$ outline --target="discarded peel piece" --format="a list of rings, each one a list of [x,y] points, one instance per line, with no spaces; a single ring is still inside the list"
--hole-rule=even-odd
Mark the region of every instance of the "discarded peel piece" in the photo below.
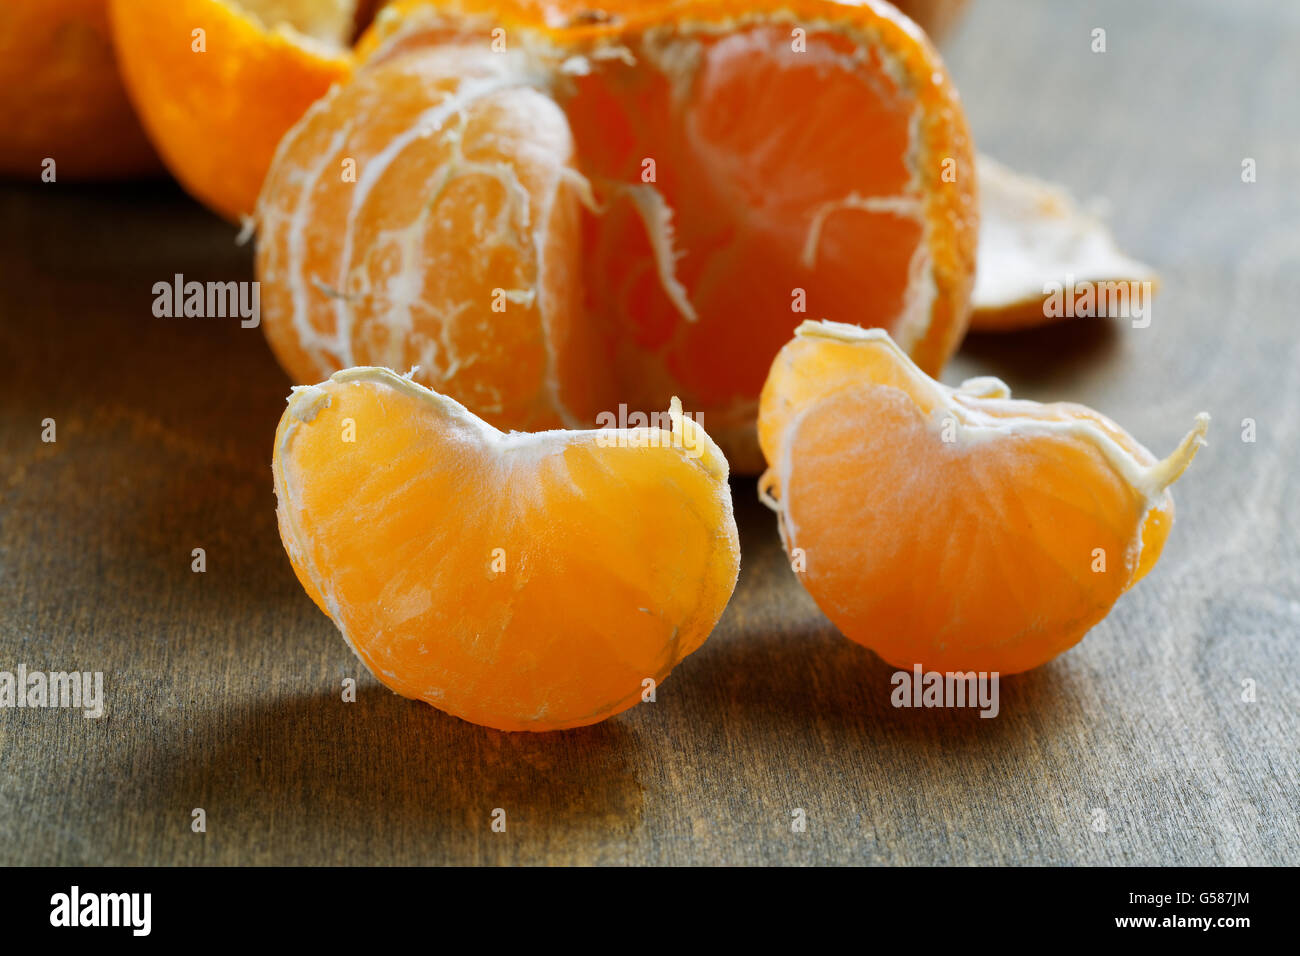
[[[883,332],[827,322],[806,322],[777,357],[761,398],[759,438],[770,467],[760,481],[760,497],[779,514],[782,538],[805,587],[840,631],[901,669],[920,664],[927,670],[1020,672],[1042,664],[1075,644],[1156,562],[1174,519],[1170,490],[1203,443],[1209,416],[1202,414],[1175,452],[1159,461],[1115,422],[1082,405],[1014,400],[1001,382],[983,377],[953,389],[928,378]]]
[[[350,44],[358,7],[369,9],[368,0],[107,0],[122,78],[141,121],[168,168],[188,193],[232,222],[252,214],[261,185],[279,140],[312,103],[352,71]]]
[[[386,369],[354,367],[318,385],[295,389],[278,428],[273,463],[281,537],[299,580],[376,678],[396,692],[479,724],[505,730],[546,731],[594,723],[634,705],[705,640],[727,604],[737,578],[739,553],[725,460],[703,428],[674,406],[651,427],[504,434],[458,404]]]
[[[1056,286],[1062,290],[1055,300],[1074,299],[1083,284],[1108,293],[1112,313],[1116,297],[1123,308],[1136,312],[1140,304],[1132,301],[1135,282],[1138,296],[1156,290],[1157,278],[1153,268],[1128,256],[1119,249],[1105,224],[1082,208],[1061,188],[1014,172],[982,154],[977,159],[981,213],[977,265],[970,324],[971,331],[1008,331],[1041,325],[1080,313],[1070,306],[1047,308]],[[1095,303],[1090,307],[1095,315],[1104,316],[1109,312]]]

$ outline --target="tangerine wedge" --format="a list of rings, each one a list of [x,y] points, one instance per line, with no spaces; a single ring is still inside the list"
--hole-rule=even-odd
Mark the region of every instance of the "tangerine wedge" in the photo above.
[[[1175,516],[1169,487],[1184,471],[1202,444],[1209,420],[1204,413],[1171,456],[1159,461],[1109,418],[1080,405],[1013,400],[1000,380],[982,377],[950,389],[926,376],[884,332],[829,322],[807,322],[778,354],[763,393],[759,417],[760,440],[770,466],[760,481],[760,496],[778,513],[783,541],[807,590],[839,630],[898,668],[1018,673],[1042,664],[1076,644],[1156,562]]]
[[[264,328],[283,366],[296,382],[311,382],[350,365],[420,366],[421,383],[450,394],[501,428],[587,427],[616,401],[640,409],[662,408],[673,394],[698,411],[738,471],[761,471],[754,424],[758,396],[772,357],[807,311],[860,315],[889,330],[923,368],[937,373],[962,338],[973,277],[977,221],[973,151],[958,96],[924,33],[886,4],[799,0],[617,0],[596,10],[573,2],[452,0],[391,5],[357,46],[361,64],[350,81],[317,103],[283,139],[258,203],[258,262]]]
[[[354,368],[337,373],[320,385],[294,389],[277,432],[273,463],[281,538],[301,583],[375,677],[394,691],[476,723],[504,730],[546,731],[594,723],[630,707],[709,636],[738,579],[739,551],[725,460],[705,431],[673,405],[662,427],[503,434],[454,402],[384,368]]]

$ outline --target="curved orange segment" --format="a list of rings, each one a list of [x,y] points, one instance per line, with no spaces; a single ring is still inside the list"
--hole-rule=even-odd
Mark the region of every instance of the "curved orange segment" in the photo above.
[[[357,367],[293,392],[277,433],[273,465],[282,539],[301,582],[372,673],[391,689],[476,723],[506,730],[550,730],[594,723],[631,706],[705,640],[727,603],[737,578],[739,554],[725,461],[710,438],[675,405],[656,427],[504,434],[462,406],[386,369]]]
[[[761,398],[759,436],[770,467],[760,482],[761,495],[779,515],[783,540],[806,587],[839,630],[901,668],[1012,673],[1035,667],[1074,645],[1156,561],[1172,523],[1174,506],[1168,487],[1182,474],[1202,443],[1209,417],[1202,415],[1176,451],[1160,462],[1115,423],[1084,406],[1016,401],[997,379],[975,379],[954,390],[930,379],[881,331],[810,321],[778,355]]]

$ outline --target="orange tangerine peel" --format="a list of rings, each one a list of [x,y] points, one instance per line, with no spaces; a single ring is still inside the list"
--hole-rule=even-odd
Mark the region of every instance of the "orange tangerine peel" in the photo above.
[[[267,169],[281,136],[298,120],[309,105],[350,74],[353,63],[350,45],[356,0],[109,0],[114,42],[123,80],[147,133],[173,175],[192,196],[232,222],[251,216]]]
[[[1048,309],[1047,299],[1068,294],[1073,301],[1084,286],[1117,288],[1122,294],[1122,304],[1135,308],[1134,296],[1153,296],[1159,285],[1155,269],[1122,253],[1104,222],[1081,207],[1063,188],[1016,173],[987,156],[977,157],[981,211],[978,266],[972,295],[971,332],[1013,331],[1045,324],[1076,314],[1073,305]],[[1111,313],[1094,308],[1097,318]]]

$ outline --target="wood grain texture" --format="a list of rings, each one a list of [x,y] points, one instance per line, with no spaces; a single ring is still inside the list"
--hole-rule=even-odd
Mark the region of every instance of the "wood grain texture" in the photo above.
[[[389,693],[368,676],[295,581],[276,534],[269,454],[288,384],[257,332],[224,320],[153,318],[151,285],[178,272],[197,280],[251,278],[250,251],[235,247],[232,232],[167,187],[4,186],[0,202],[0,668],[104,670],[108,713],[96,722],[66,711],[0,710],[0,863],[581,863],[1298,864],[1300,660],[1300,332],[1300,149],[1300,11],[1279,3],[1071,4],[977,0],[947,51],[981,148],[1013,166],[1109,201],[1122,247],[1159,268],[1165,280],[1149,329],[1088,320],[1014,337],[971,339],[945,378],[997,373],[1024,397],[1082,400],[1115,417],[1163,455],[1203,408],[1214,414],[1209,445],[1176,490],[1178,519],[1162,562],[1077,649],[1033,673],[1003,681],[1001,715],[892,709],[887,665],[837,634],[798,586],[751,480],[734,481],[744,562],[739,588],[716,634],[663,685],[657,701],[593,728],[557,735],[508,735],[475,727]],[[1092,28],[1107,29],[1107,53],[1089,51]],[[208,833],[190,832],[193,807],[206,808]],[[207,573],[190,572],[193,547],[207,549]],[[358,677],[358,702],[342,703],[340,684]],[[39,441],[45,417],[57,420],[58,443]],[[1242,158],[1257,160],[1258,182],[1241,182]],[[792,809],[807,810],[808,832],[791,833]],[[488,827],[495,807],[507,809],[506,833]],[[1258,441],[1241,441],[1242,419],[1257,421]],[[1107,832],[1091,829],[1094,807],[1107,811]],[[1257,702],[1242,701],[1242,680],[1257,681]]]

